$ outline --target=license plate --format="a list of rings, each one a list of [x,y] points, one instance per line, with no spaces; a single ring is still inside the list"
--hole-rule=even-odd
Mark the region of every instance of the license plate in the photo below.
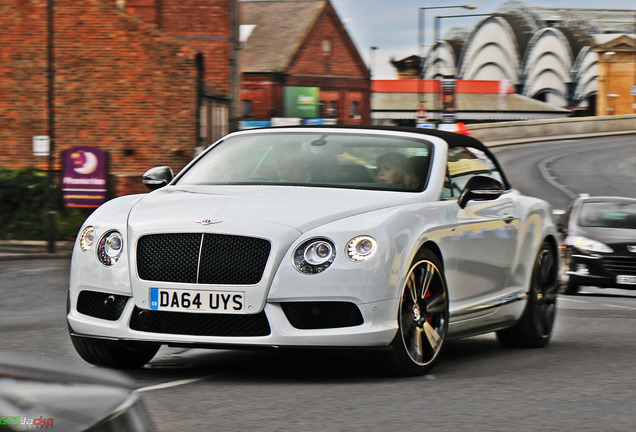
[[[617,283],[621,284],[625,284],[636,285],[636,276],[628,275],[621,275],[617,276]]]
[[[150,309],[181,312],[198,312],[228,314],[245,314],[245,308],[244,301],[245,299],[244,292],[238,291],[217,291],[185,290],[154,288],[150,288]]]

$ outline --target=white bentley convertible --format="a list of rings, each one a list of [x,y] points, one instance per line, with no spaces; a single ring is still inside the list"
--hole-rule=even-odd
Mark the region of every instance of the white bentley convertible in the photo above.
[[[118,197],[99,207],[82,226],[73,251],[67,317],[72,341],[79,355],[92,364],[114,367],[138,367],[150,361],[161,345],[195,347],[323,347],[383,349],[388,371],[403,375],[424,374],[435,364],[447,339],[494,332],[503,346],[542,347],[549,341],[556,313],[558,242],[548,203],[513,190],[490,151],[477,140],[463,135],[419,129],[370,127],[293,127],[250,130],[231,134],[216,142],[175,176],[168,167],[153,168],[143,176],[152,193]]]

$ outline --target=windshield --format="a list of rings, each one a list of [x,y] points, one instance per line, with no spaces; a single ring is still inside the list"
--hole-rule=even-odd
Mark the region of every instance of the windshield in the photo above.
[[[587,227],[598,227],[617,228],[636,229],[636,203],[594,202],[596,203],[585,203],[582,208],[579,218],[579,225]]]
[[[234,185],[253,184],[337,187],[405,191],[421,191],[426,187],[433,145],[428,141],[385,135],[376,135],[357,133],[288,132],[253,134],[231,137],[216,145],[182,175],[176,182],[181,185],[226,184]]]

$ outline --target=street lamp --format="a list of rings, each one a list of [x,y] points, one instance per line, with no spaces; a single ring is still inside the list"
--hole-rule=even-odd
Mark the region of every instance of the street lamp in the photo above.
[[[469,17],[484,16],[488,16],[492,14],[461,14],[459,15],[435,16],[434,25],[434,40],[433,47],[439,39],[439,28],[441,19],[452,18]],[[439,112],[438,108],[439,98],[439,88],[436,88],[435,95],[436,95],[435,100],[434,107],[437,111],[439,119]],[[437,54],[436,52],[433,64],[436,66],[434,71],[433,78],[435,78],[437,74]]]
[[[419,69],[419,76],[420,80],[419,87],[420,105],[419,109],[424,110],[424,85],[423,81],[425,77],[423,54],[423,47],[425,47],[425,34],[424,30],[425,24],[425,10],[430,9],[462,8],[469,10],[473,10],[477,8],[477,6],[469,5],[451,5],[447,6],[442,6],[420,7],[418,11],[418,47]]]
[[[369,49],[369,76],[371,79],[374,67],[375,59],[375,51],[379,48],[376,46],[370,46]]]

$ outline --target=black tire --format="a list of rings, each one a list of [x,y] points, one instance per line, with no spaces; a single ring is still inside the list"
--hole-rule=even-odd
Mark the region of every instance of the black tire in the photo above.
[[[114,341],[71,336],[72,342],[77,352],[85,361],[94,365],[120,369],[129,369],[142,367],[153,358],[161,346],[142,343],[143,344],[136,344]]]
[[[496,332],[497,338],[503,347],[538,348],[546,346],[551,337],[556,315],[556,303],[558,291],[558,262],[554,247],[546,240],[542,245],[537,255],[534,263],[530,289],[528,293],[527,303],[523,314],[518,323],[513,327]]]
[[[391,344],[391,349],[388,354],[388,365],[391,373],[400,376],[412,376],[426,374],[437,361],[439,357],[445,342],[449,318],[448,293],[444,275],[440,261],[434,254],[426,250],[421,250],[416,256],[411,265],[401,296],[397,319],[398,323],[398,330]]]
[[[565,284],[563,293],[569,295],[574,295],[578,294],[580,287],[579,285],[574,282],[573,282],[570,277],[567,282]]]

